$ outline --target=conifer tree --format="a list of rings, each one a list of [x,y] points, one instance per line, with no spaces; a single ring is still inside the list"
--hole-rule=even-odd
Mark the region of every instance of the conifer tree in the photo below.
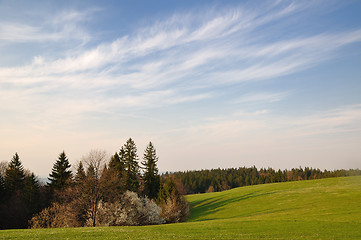
[[[115,201],[120,198],[121,194],[125,192],[124,175],[124,168],[123,163],[120,159],[118,153],[115,153],[111,158],[109,162],[109,167],[105,168],[104,169],[102,173],[102,186],[104,194],[104,196],[103,200],[106,201]]]
[[[157,198],[160,188],[160,177],[158,174],[158,170],[157,166],[158,158],[156,154],[156,150],[153,145],[151,141],[146,149],[143,157],[144,161],[140,163],[143,165],[144,173],[144,178],[143,176],[144,184],[144,188],[143,193],[149,197],[150,199],[154,199]]]
[[[59,190],[64,188],[68,183],[72,176],[71,177],[71,172],[69,169],[71,166],[66,155],[64,151],[63,152],[59,154],[58,160],[54,163],[53,167],[48,179],[50,181],[49,185],[51,188]]]
[[[6,170],[5,183],[5,187],[8,192],[13,192],[17,190],[22,190],[24,186],[25,176],[24,169],[17,153],[15,153]]]
[[[82,182],[85,179],[86,175],[84,167],[82,161],[80,161],[77,169],[75,177],[75,181],[77,184]]]
[[[40,206],[40,187],[39,182],[34,173],[29,174],[31,175],[25,177],[25,182],[23,192],[23,198],[25,203],[27,207],[28,216],[31,217],[33,213],[35,213],[39,210]]]
[[[138,180],[139,174],[139,168],[137,150],[135,143],[130,137],[128,140],[121,149],[119,155],[121,162],[122,163],[124,167],[123,176],[125,186],[125,190],[128,190],[133,192],[137,192],[139,188],[139,184]]]
[[[173,178],[169,176],[165,183],[162,187],[159,192],[158,201],[163,202],[161,201],[165,201],[173,196],[177,198],[181,197],[180,196],[179,191],[178,193],[177,187],[175,183]]]
[[[115,153],[111,158],[109,164],[109,169],[112,171],[118,172],[120,177],[121,177],[122,174],[124,169],[124,162],[122,162],[118,153]]]
[[[3,201],[5,194],[6,194],[5,189],[5,181],[2,175],[0,175],[0,206]]]

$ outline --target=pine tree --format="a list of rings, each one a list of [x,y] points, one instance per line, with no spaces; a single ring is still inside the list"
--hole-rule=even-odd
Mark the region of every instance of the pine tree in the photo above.
[[[40,187],[39,182],[34,173],[30,174],[32,175],[26,177],[23,192],[23,199],[27,207],[27,210],[29,218],[35,213],[40,210]]]
[[[3,201],[4,197],[6,193],[5,188],[5,181],[2,175],[0,175],[0,206]]]
[[[162,209],[162,213],[161,216],[165,219],[167,223],[171,223],[180,222],[185,220],[189,214],[189,204],[183,196],[178,192],[177,187],[172,177],[169,177],[167,181],[161,189],[159,193],[158,202]]]
[[[160,188],[160,177],[158,174],[158,169],[156,163],[157,165],[158,158],[156,154],[156,149],[155,149],[153,144],[150,142],[146,149],[143,157],[144,161],[141,163],[144,167],[143,166],[144,172],[144,178],[143,176],[144,184],[144,188],[143,193],[146,195],[151,199],[153,199],[157,198]]]
[[[177,187],[172,177],[168,177],[168,178],[165,183],[162,187],[159,192],[158,199],[159,202],[164,202],[168,199],[172,197],[172,196],[178,198],[180,197],[180,195],[177,189]]]
[[[49,180],[50,181],[49,185],[51,188],[60,190],[64,188],[68,183],[72,176],[71,177],[71,172],[72,171],[68,170],[71,166],[66,155],[64,151],[59,155],[59,156],[57,161],[55,162],[53,166],[52,171],[49,175],[48,181]]]
[[[75,177],[75,182],[78,184],[85,180],[86,175],[83,165],[82,161],[80,161],[77,169]]]
[[[17,153],[16,152],[6,170],[5,183],[5,187],[8,193],[23,189],[25,180],[25,176],[24,169]]]
[[[125,186],[125,190],[128,190],[133,192],[137,192],[139,188],[139,184],[138,180],[139,174],[139,168],[137,150],[135,143],[131,138],[129,138],[125,145],[121,148],[119,155],[122,164],[123,164],[124,168],[123,177]]]
[[[109,169],[118,173],[119,175],[119,177],[121,177],[124,169],[124,162],[122,162],[118,153],[115,153],[111,158],[109,164]]]
[[[120,159],[118,153],[115,153],[111,158],[109,163],[109,167],[104,169],[102,173],[102,186],[104,194],[104,196],[103,200],[106,201],[115,201],[120,198],[121,194],[125,192],[124,181],[123,183],[124,168],[123,163]]]

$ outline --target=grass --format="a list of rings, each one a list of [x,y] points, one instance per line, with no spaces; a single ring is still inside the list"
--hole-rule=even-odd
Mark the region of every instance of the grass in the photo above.
[[[187,223],[138,227],[106,227],[92,228],[13,230],[6,230],[0,231],[0,239],[361,239],[361,176],[356,177],[336,178],[308,181],[271,184],[244,187],[222,192],[214,193],[191,195],[187,197],[192,206],[192,215]]]

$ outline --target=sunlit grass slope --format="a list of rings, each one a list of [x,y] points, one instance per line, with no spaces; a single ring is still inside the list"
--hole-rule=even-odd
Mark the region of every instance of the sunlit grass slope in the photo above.
[[[217,193],[200,194],[187,196],[192,206],[192,215],[187,223],[140,227],[114,227],[92,228],[62,229],[18,230],[12,230],[0,231],[0,239],[361,239],[361,176],[352,177],[270,184],[244,187]]]

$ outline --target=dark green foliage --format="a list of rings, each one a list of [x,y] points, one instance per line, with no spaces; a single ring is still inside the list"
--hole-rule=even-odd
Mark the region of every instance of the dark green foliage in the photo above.
[[[0,175],[0,204],[2,203],[5,196],[5,181],[3,177],[3,176]]]
[[[115,153],[111,158],[109,162],[109,166],[108,168],[104,168],[103,173],[103,177],[102,182],[104,193],[104,200],[107,201],[115,201],[115,199],[119,198],[121,194],[125,192],[125,185],[124,181],[125,177],[124,170],[124,163],[120,158],[119,154]]]
[[[219,169],[193,171],[177,172],[170,174],[165,174],[161,177],[166,179],[171,175],[184,185],[184,194],[203,193],[208,191],[215,191],[217,192],[233,188],[244,186],[269,183],[306,180],[334,177],[361,175],[361,170],[357,169],[331,171],[309,168],[298,168],[289,170],[277,171],[271,168],[266,169],[262,168],[258,171],[256,167],[247,168],[243,167],[241,168]]]
[[[25,178],[25,176],[24,169],[17,153],[16,152],[6,170],[5,184],[6,192],[11,193],[18,190],[22,190],[24,186]]]
[[[161,215],[167,223],[174,223],[181,222],[185,221],[189,214],[189,205],[188,201],[184,198],[185,197],[178,192],[177,186],[172,177],[169,177],[164,184],[161,189],[159,193],[158,202],[162,209],[162,213]]]
[[[25,174],[24,169],[17,153],[13,157],[6,170],[4,184],[2,199],[0,203],[0,229],[15,228],[28,228],[28,221],[34,213],[36,213],[44,207],[45,198],[37,179],[34,173],[29,174]]]
[[[136,146],[134,141],[130,138],[124,145],[121,149],[119,154],[120,160],[123,166],[124,166],[123,177],[124,184],[125,190],[128,190],[134,192],[138,192],[139,186],[139,180],[138,182],[140,172],[139,169],[137,150]]]
[[[119,176],[120,178],[122,177],[121,174],[123,173],[124,169],[124,164],[123,160],[122,162],[118,153],[115,153],[111,158],[110,162],[109,163],[109,169],[114,170],[114,171],[119,173],[121,175]]]
[[[120,196],[124,193],[124,185],[121,177],[121,173],[113,168],[107,168],[105,166],[102,172],[101,184],[103,195],[103,196],[102,200],[106,202],[113,202],[119,200]]]
[[[26,205],[28,213],[28,219],[30,219],[33,214],[41,210],[40,186],[38,180],[34,174],[33,172],[31,175],[26,177],[23,192],[23,199]]]
[[[110,215],[122,218],[123,214],[115,203],[121,203],[123,195],[128,191],[134,191],[133,195],[139,197],[138,192],[148,196],[143,202],[154,203],[153,198],[162,209],[161,217],[168,223],[180,222],[185,220],[189,214],[189,205],[182,194],[219,191],[242,186],[269,183],[357,175],[361,175],[361,169],[331,171],[308,168],[298,168],[289,170],[259,169],[255,167],[245,168],[220,169],[167,173],[160,178],[157,166],[158,158],[153,144],[149,143],[144,153],[142,163],[143,175],[141,176],[138,161],[137,148],[131,137],[121,148],[119,153],[115,153],[107,164],[107,154],[102,151],[91,151],[79,164],[76,171],[73,184],[69,161],[63,151],[60,155],[49,175],[50,184],[46,187],[40,187],[35,174],[26,174],[17,154],[13,158],[9,164],[2,165],[0,173],[0,229],[7,228],[28,228],[28,221],[34,213],[38,218],[34,217],[33,226],[62,227],[100,226]],[[143,213],[159,213],[158,209],[149,206],[140,213],[140,219],[144,217]],[[50,189],[50,194],[45,199],[45,192]],[[140,207],[147,205],[139,202]],[[48,218],[46,222],[41,221]]]
[[[80,161],[75,175],[75,184],[74,188],[72,192],[72,197],[68,198],[71,202],[71,206],[73,210],[75,218],[79,225],[80,226],[84,226],[86,222],[87,211],[89,204],[89,197],[88,193],[89,189],[89,185],[87,182],[87,176],[85,171],[84,166],[82,161]]]
[[[76,183],[80,183],[85,180],[86,175],[83,164],[80,160],[76,173],[75,177],[75,181]]]
[[[64,151],[59,155],[59,156],[57,161],[55,162],[53,166],[52,171],[49,175],[49,186],[53,189],[60,190],[64,188],[69,182],[71,179],[71,171],[69,170],[71,166],[66,155]]]
[[[177,187],[175,183],[173,178],[172,177],[168,177],[164,185],[161,187],[158,198],[158,201],[163,202],[161,201],[165,201],[173,195],[178,196],[179,196],[179,191],[178,193]]]
[[[154,145],[150,142],[146,149],[143,157],[144,161],[142,163],[144,171],[143,179],[144,181],[144,187],[143,194],[148,196],[151,200],[157,198],[159,192],[160,186],[160,177],[158,173],[157,163],[158,159]]]

